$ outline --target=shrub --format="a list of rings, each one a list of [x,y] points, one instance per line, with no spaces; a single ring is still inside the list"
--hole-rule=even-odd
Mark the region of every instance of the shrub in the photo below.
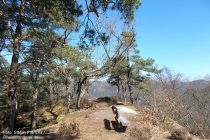
[[[152,136],[150,128],[146,127],[144,127],[140,129],[139,129],[135,127],[134,129],[133,127],[130,131],[130,133],[131,139],[136,140],[149,140],[153,137]]]
[[[188,133],[187,129],[183,128],[175,128],[171,130],[171,134],[170,138],[172,139],[185,140],[190,140],[193,138],[189,137],[189,133]]]
[[[85,98],[82,98],[80,103],[81,105],[80,104],[81,108],[86,109],[94,107],[94,103]]]
[[[63,140],[72,140],[78,138],[79,138],[80,132],[79,128],[79,124],[73,121],[72,123],[67,124],[65,123],[61,124],[61,125],[58,131],[58,139]]]
[[[112,96],[111,99],[112,104],[118,104],[119,101],[121,101],[121,98],[117,96]]]

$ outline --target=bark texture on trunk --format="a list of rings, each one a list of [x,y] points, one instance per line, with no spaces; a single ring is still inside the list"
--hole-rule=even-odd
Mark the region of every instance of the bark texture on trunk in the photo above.
[[[125,94],[126,90],[124,86],[122,81],[121,83],[122,90],[123,98],[124,102],[126,102],[126,92]]]
[[[20,47],[18,44],[14,43],[13,48],[13,54],[11,63],[10,68],[10,73],[9,90],[8,94],[9,98],[9,104],[8,121],[8,129],[13,132],[14,131],[15,123],[17,112],[17,105],[18,107],[17,101],[18,103],[17,98],[17,91],[18,75],[18,62]]]
[[[84,83],[87,79],[89,77],[85,76],[83,79],[79,79],[78,83],[77,92],[76,91],[77,95],[77,99],[76,106],[76,110],[80,110],[80,105],[81,97],[82,87]]]
[[[8,25],[10,30],[11,36],[13,39],[13,53],[10,68],[10,77],[8,93],[9,99],[9,104],[8,102],[9,107],[7,120],[8,124],[7,129],[13,132],[15,127],[15,122],[17,114],[18,105],[17,94],[18,73],[18,63],[19,58],[20,46],[21,41],[28,37],[27,36],[27,35],[22,36],[22,16],[24,12],[25,2],[25,0],[22,0],[20,6],[18,10],[18,15],[16,21],[17,25],[15,31],[14,31],[10,20],[9,18]]]
[[[128,82],[128,88],[130,96],[130,101],[132,105],[134,102],[133,95],[132,88],[130,84],[130,82]]]
[[[52,106],[53,102],[53,80],[50,76],[49,78],[48,85],[48,92],[50,99],[50,106]]]
[[[38,89],[39,88],[35,87],[35,90],[33,94],[33,103],[32,107],[33,105],[33,110],[31,120],[31,129],[35,129],[36,128],[37,116],[37,101],[38,93]]]
[[[31,73],[31,78],[34,90],[33,93],[33,103],[32,105],[33,111],[31,115],[31,127],[32,131],[34,129],[36,129],[37,117],[37,103],[39,91],[38,86],[38,81],[40,73],[40,64],[37,69],[36,67],[34,71],[33,69]]]
[[[68,112],[70,112],[72,107],[71,104],[71,103],[73,96],[73,92],[71,88],[70,87],[71,82],[73,85],[73,82],[71,78],[66,78],[65,81],[65,91],[68,98]]]
[[[128,62],[127,67],[127,83],[128,89],[130,96],[130,101],[132,105],[134,102],[132,89],[131,82],[131,68],[129,62],[130,61],[129,58],[129,51],[127,51],[127,64]]]

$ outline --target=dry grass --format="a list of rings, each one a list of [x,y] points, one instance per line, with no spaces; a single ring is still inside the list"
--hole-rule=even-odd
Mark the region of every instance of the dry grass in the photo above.
[[[81,108],[84,109],[86,109],[91,108],[91,109],[95,108],[95,103],[94,102],[84,98],[83,99],[82,97],[81,101],[80,105],[81,103]]]
[[[170,139],[185,140],[191,140],[192,139],[189,135],[189,131],[188,133],[187,129],[183,128],[173,128],[171,131],[171,136],[169,137]]]
[[[58,130],[58,139],[61,140],[72,140],[78,138],[79,138],[80,133],[79,124],[73,121],[72,123],[67,124],[65,123],[61,124],[60,128]]]
[[[132,140],[150,140],[152,138],[151,129],[147,127],[140,128],[140,129],[135,127],[130,130],[130,135]]]
[[[49,133],[53,133],[56,135],[55,138],[63,140],[79,139],[90,140],[147,140],[164,140],[168,139],[171,135],[178,140],[178,138],[182,138],[180,139],[179,140],[190,140],[189,138],[185,139],[181,137],[186,136],[180,133],[182,132],[173,131],[169,131],[173,127],[174,129],[176,125],[171,126],[173,125],[167,122],[168,128],[164,130],[162,123],[158,121],[158,119],[150,108],[145,108],[143,107],[138,110],[139,114],[137,115],[130,114],[126,114],[126,118],[130,121],[130,126],[128,126],[127,131],[118,133],[120,132],[115,131],[111,124],[111,130],[105,129],[104,120],[105,119],[112,121],[114,120],[114,116],[112,112],[110,107],[106,101],[106,99],[102,98],[101,101],[93,101],[98,107],[94,110],[90,109],[86,109],[66,114],[63,114],[62,118],[58,117],[60,123],[54,125],[48,128]],[[73,121],[79,122],[79,125],[76,123]],[[88,103],[84,100],[84,104]],[[60,125],[60,124],[65,122],[65,124]],[[69,122],[74,122],[70,124]],[[133,106],[128,106],[131,107]],[[109,98],[108,99],[109,102]]]
[[[190,134],[203,138],[210,139],[210,129],[208,130],[204,130],[194,129],[190,129],[189,132]]]

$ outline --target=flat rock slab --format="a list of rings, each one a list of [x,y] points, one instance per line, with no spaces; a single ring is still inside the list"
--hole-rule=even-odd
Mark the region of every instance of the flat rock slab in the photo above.
[[[115,105],[117,108],[119,113],[127,113],[134,114],[138,114],[136,111],[125,106],[117,105],[119,106]]]

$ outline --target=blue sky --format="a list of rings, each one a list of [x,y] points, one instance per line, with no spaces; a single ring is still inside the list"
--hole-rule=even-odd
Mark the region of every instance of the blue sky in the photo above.
[[[143,57],[149,57],[153,58],[160,67],[166,66],[177,72],[183,73],[187,77],[191,79],[197,79],[202,78],[208,74],[210,74],[210,8],[210,0],[144,0],[142,5],[136,14],[135,24],[137,35],[137,43]]]

